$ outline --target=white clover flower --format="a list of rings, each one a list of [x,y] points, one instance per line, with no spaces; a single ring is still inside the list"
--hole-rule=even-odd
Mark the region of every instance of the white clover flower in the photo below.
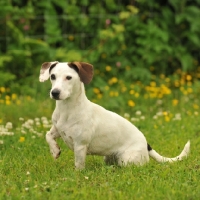
[[[48,125],[49,124],[48,120],[44,120],[42,121],[43,125],[45,125],[43,124]]]
[[[130,116],[130,114],[126,113],[124,115],[125,118],[129,118]]]
[[[159,105],[160,105],[164,102],[161,100],[157,100],[156,104],[157,103]]]
[[[141,116],[140,118],[141,120],[145,120],[145,116]]]
[[[138,110],[138,112],[137,110],[135,114],[137,115],[141,115],[142,113],[142,112]]]
[[[163,114],[164,113],[160,111],[155,114],[158,116],[162,116]]]
[[[181,115],[182,114],[178,113],[174,115],[176,116],[172,119],[175,120],[181,120]]]
[[[159,116],[155,115],[154,114],[153,119],[157,119],[158,117]]]
[[[8,129],[12,129],[13,127],[12,123],[11,122],[7,122],[5,127]]]
[[[2,140],[0,140],[0,145],[4,144],[4,141]]]
[[[41,126],[41,124],[38,120],[36,123],[36,126]]]
[[[25,191],[29,191],[29,188],[25,188]]]
[[[140,120],[137,118],[133,118],[132,116],[131,120],[132,122],[136,122]]]
[[[20,117],[19,119],[20,121],[24,121],[24,118]]]
[[[45,116],[41,117],[42,122],[43,120],[47,120],[47,117],[43,117]]]
[[[28,119],[27,122],[28,124],[33,125],[34,124],[34,120],[30,119]]]
[[[39,122],[41,120],[38,118],[33,119],[36,121],[34,122]]]
[[[26,175],[30,175],[30,173],[31,172],[27,171]]]

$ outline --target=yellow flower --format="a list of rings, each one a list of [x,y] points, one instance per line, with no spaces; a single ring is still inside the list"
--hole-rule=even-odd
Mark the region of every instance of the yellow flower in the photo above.
[[[130,100],[129,99],[128,104],[130,107],[134,107],[135,105],[134,101]]]
[[[152,81],[150,82],[150,86],[155,87],[156,87],[156,82]]]
[[[165,117],[165,121],[168,122],[170,121],[170,118],[167,114]]]
[[[10,105],[11,103],[11,101],[10,100],[6,100],[5,103],[6,105]]]
[[[17,100],[16,104],[19,105],[21,104],[21,101],[19,100]]]
[[[99,94],[100,92],[101,91],[97,88],[93,88],[93,92],[96,94]]]
[[[111,66],[106,66],[106,71],[111,71],[112,70]]]
[[[193,104],[193,108],[195,109],[199,109],[199,105],[195,104]]]
[[[0,92],[4,93],[6,90],[6,88],[4,87],[0,87]]]
[[[173,99],[172,102],[173,106],[176,106],[177,105],[179,101],[177,99]]]
[[[192,80],[192,76],[188,74],[187,76],[186,74],[186,79],[187,81],[191,81]]]
[[[134,90],[130,90],[129,92],[132,96],[135,92]]]
[[[13,100],[16,100],[17,98],[17,94],[13,93],[11,96],[12,101]]]
[[[188,88],[187,91],[188,93],[192,93],[193,91],[193,89],[192,88]]]
[[[136,92],[135,95],[136,99],[137,98],[139,97],[139,93]]]
[[[25,141],[25,137],[20,137],[19,142],[24,142]]]
[[[102,97],[102,94],[98,94],[97,97],[99,99],[103,98]]]
[[[118,79],[115,77],[111,78],[109,81],[110,86],[111,85],[118,82]]]
[[[104,53],[102,53],[101,57],[104,59],[108,56]]]
[[[74,39],[74,37],[75,36],[71,35],[67,38],[71,41],[75,40]]]
[[[30,98],[32,97],[28,96],[25,98],[29,101],[32,99]]]
[[[10,96],[8,95],[6,95],[5,98],[6,100],[10,100]]]

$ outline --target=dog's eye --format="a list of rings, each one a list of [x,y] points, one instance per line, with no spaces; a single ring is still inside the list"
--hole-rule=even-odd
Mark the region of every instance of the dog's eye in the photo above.
[[[53,73],[51,76],[51,80],[55,80],[56,78],[56,77]]]
[[[73,78],[71,76],[67,76],[66,79],[69,80]]]

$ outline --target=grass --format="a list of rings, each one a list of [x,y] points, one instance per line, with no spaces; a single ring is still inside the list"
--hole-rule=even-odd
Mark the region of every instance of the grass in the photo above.
[[[180,162],[160,164],[151,159],[149,164],[141,167],[131,166],[126,167],[108,166],[105,165],[102,157],[94,156],[88,156],[86,162],[86,169],[81,171],[74,170],[74,158],[73,154],[60,139],[58,142],[62,150],[60,158],[54,161],[49,152],[49,148],[45,140],[45,134],[50,125],[50,118],[53,108],[51,99],[45,101],[30,99],[28,101],[22,99],[23,103],[19,105],[13,104],[6,105],[0,104],[1,111],[0,116],[0,135],[0,199],[10,199],[15,200],[22,199],[39,200],[47,199],[51,200],[64,199],[99,199],[118,200],[141,199],[192,200],[200,199],[200,130],[199,95],[200,91],[195,87],[193,92],[173,96],[173,92],[167,96],[160,98],[144,98],[140,95],[134,102],[136,106],[131,103],[129,107],[126,103],[123,108],[118,109],[119,113],[132,122],[143,132],[146,137],[148,142],[156,151],[165,156],[172,157],[178,155],[182,150],[187,140],[191,139],[191,152],[188,158]],[[13,127],[6,126],[7,121],[11,122]],[[98,96],[99,91],[95,90]],[[177,99],[174,104],[174,99]]]

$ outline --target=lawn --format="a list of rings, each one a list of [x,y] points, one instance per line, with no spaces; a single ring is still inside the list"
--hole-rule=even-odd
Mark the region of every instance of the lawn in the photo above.
[[[91,88],[95,96],[90,96],[91,100],[117,112],[132,122],[143,132],[151,146],[162,155],[170,157],[178,155],[182,150],[186,142],[190,139],[191,143],[191,152],[188,158],[180,162],[160,164],[151,159],[149,164],[141,167],[131,166],[126,167],[108,166],[105,165],[102,157],[94,156],[87,156],[86,169],[81,171],[74,170],[74,159],[73,152],[68,149],[62,140],[58,140],[62,150],[60,158],[55,161],[49,152],[49,148],[45,140],[45,134],[51,125],[50,117],[53,110],[54,103],[51,99],[43,100],[37,99],[33,97],[21,97],[4,94],[7,92],[2,92],[0,104],[0,175],[1,179],[0,183],[0,199],[11,199],[15,200],[22,199],[38,200],[48,199],[52,200],[63,199],[117,199],[121,200],[138,199],[180,199],[196,200],[200,198],[200,114],[199,107],[200,103],[199,98],[200,92],[198,82],[193,83],[179,88],[178,91],[162,86],[156,86],[153,82],[147,87],[142,87],[147,90],[143,94],[133,89],[129,90],[129,96],[123,96],[125,100],[121,102],[119,109],[114,109],[109,103],[109,98],[105,99],[98,88]],[[120,95],[113,91],[109,91],[110,99],[118,102]]]

